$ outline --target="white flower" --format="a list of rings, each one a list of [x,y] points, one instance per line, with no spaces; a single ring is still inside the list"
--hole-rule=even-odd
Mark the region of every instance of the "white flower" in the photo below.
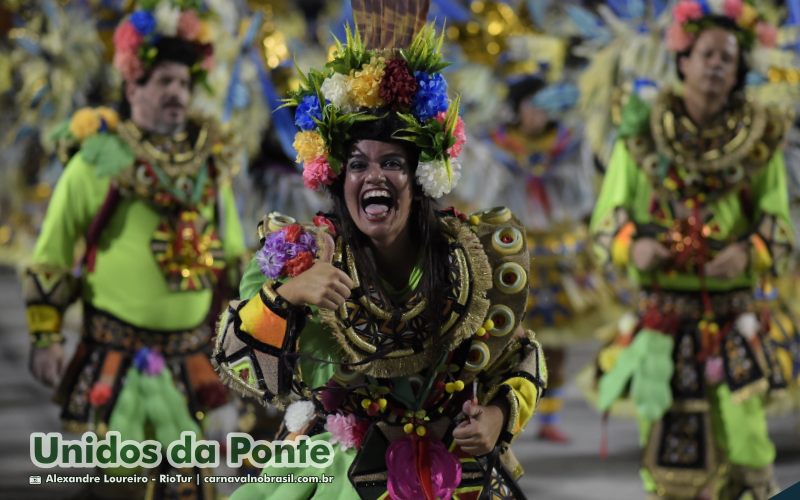
[[[313,402],[303,400],[291,403],[287,408],[284,417],[284,422],[288,431],[291,432],[301,432],[312,420],[315,415],[315,408]]]
[[[154,14],[156,20],[158,32],[163,35],[172,37],[176,36],[177,32],[178,23],[181,12],[179,8],[173,6],[166,2],[161,2],[156,8]]]
[[[751,312],[739,315],[735,323],[736,329],[748,340],[752,340],[757,334],[760,327],[759,322],[755,314]]]
[[[356,108],[349,95],[348,90],[349,79],[346,75],[339,73],[334,73],[333,75],[325,79],[322,84],[320,89],[325,99],[328,100],[342,111],[348,113],[355,111]]]
[[[455,159],[447,160],[436,160],[429,162],[420,162],[417,168],[416,177],[418,182],[422,187],[425,194],[435,199],[439,198],[445,194],[449,193],[457,183],[461,176],[461,164]]]

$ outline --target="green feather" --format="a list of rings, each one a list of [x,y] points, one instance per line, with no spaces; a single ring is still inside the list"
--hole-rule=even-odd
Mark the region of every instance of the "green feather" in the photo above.
[[[632,137],[643,133],[649,125],[650,110],[650,106],[636,94],[631,94],[627,102],[622,111],[621,121],[619,129],[619,138],[625,138]]]
[[[118,136],[108,133],[99,133],[88,138],[84,141],[81,147],[81,155],[89,164],[94,165],[99,176],[108,177],[113,176],[117,174],[134,163],[135,157],[129,147]]]

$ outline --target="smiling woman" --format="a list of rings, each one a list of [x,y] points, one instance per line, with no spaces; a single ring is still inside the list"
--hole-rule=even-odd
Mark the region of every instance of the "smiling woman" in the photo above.
[[[533,334],[518,327],[528,289],[507,286],[507,280],[526,282],[528,258],[526,245],[510,245],[521,226],[507,209],[499,208],[466,217],[453,211],[437,211],[435,200],[454,186],[460,172],[457,160],[463,141],[463,125],[458,115],[458,100],[448,100],[434,29],[426,26],[401,44],[411,44],[407,50],[372,50],[348,31],[347,45],[340,45],[328,71],[306,75],[306,86],[291,98],[297,105],[296,122],[300,130],[295,141],[308,187],[327,190],[333,200],[333,213],[315,218],[314,225],[287,224],[280,217],[267,218],[258,230],[264,246],[252,262],[239,288],[243,302],[233,302],[220,323],[215,359],[223,379],[234,389],[281,407],[300,397],[288,410],[286,425],[293,435],[310,434],[335,445],[334,463],[323,470],[301,470],[299,474],[336,476],[332,483],[308,485],[250,484],[237,491],[233,498],[269,498],[283,493],[295,498],[376,498],[388,493],[392,498],[477,498],[487,486],[503,497],[513,494],[521,468],[504,451],[530,418],[547,380],[541,352]],[[377,43],[369,26],[359,25],[358,33]],[[393,26],[412,26],[416,23],[381,22]],[[399,44],[404,37],[396,32],[391,43]],[[363,9],[354,1],[356,20]]]

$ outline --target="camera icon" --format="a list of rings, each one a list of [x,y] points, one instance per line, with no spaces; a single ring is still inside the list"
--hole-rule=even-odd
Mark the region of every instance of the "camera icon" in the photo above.
[[[29,477],[29,484],[32,485],[38,485],[42,483],[42,479],[41,476],[35,475]]]

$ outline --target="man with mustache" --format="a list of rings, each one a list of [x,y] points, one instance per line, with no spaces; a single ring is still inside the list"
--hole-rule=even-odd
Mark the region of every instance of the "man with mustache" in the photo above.
[[[243,236],[229,179],[236,161],[231,138],[214,120],[188,113],[193,84],[203,80],[211,66],[212,48],[206,14],[192,7],[180,8],[168,1],[150,2],[123,20],[114,34],[114,64],[124,78],[124,99],[119,115],[109,108],[79,109],[61,136],[68,149],[77,150],[56,186],[24,282],[30,334],[32,338],[31,369],[34,376],[47,385],[58,386],[56,395],[67,430],[119,431],[124,439],[158,439],[164,448],[187,430],[199,435],[205,413],[226,402],[226,393],[209,362],[209,315],[217,316],[211,302],[244,252]],[[77,296],[83,300],[83,337],[70,364],[65,368],[61,329],[63,311]],[[77,241],[85,240],[85,250],[78,267],[75,251]],[[199,488],[192,498],[203,498]]]
[[[637,408],[644,453],[642,475],[649,498],[768,498],[775,489],[772,467],[776,450],[767,433],[764,405],[767,395],[786,386],[787,375],[777,359],[766,314],[755,315],[752,292],[760,277],[784,271],[793,241],[784,164],[780,146],[785,119],[776,112],[759,106],[743,97],[748,51],[756,40],[765,45],[774,44],[774,28],[761,21],[754,4],[732,0],[721,3],[682,1],[675,6],[674,21],[667,34],[667,45],[674,51],[683,92],[664,91],[651,108],[633,95],[624,112],[620,133],[591,222],[598,253],[630,271],[641,288],[638,323],[632,331],[623,332],[599,354],[599,405],[604,411],[628,390]]]

